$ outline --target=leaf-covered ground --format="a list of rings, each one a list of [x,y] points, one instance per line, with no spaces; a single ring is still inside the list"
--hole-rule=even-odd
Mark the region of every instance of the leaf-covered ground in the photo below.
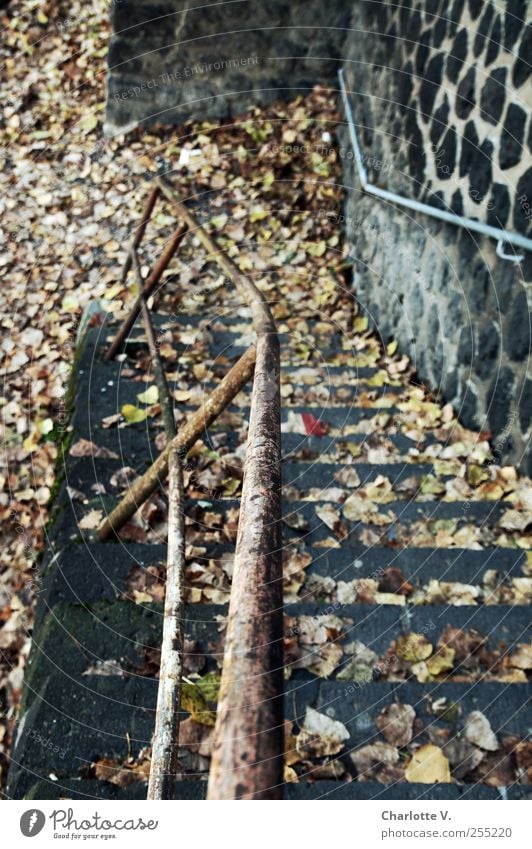
[[[335,96],[322,88],[293,103],[253,111],[228,125],[190,124],[179,129],[155,128],[106,141],[102,136],[109,5],[102,0],[89,4],[14,0],[2,14],[1,83],[4,108],[1,160],[0,296],[3,386],[0,399],[3,427],[0,506],[3,548],[0,600],[0,767],[3,781],[31,632],[33,606],[38,588],[34,563],[46,540],[47,506],[54,491],[58,445],[68,437],[67,382],[82,310],[94,297],[119,316],[132,296],[130,281],[122,287],[118,275],[132,229],[140,216],[150,176],[169,166],[183,198],[201,199],[203,212],[225,251],[269,294],[280,331],[290,333],[299,367],[282,375],[284,405],[308,407],[307,419],[289,411],[284,432],[344,437],[330,457],[320,448],[320,462],[436,463],[435,472],[414,489],[422,501],[505,500],[504,514],[489,525],[443,520],[403,528],[388,504],[412,495],[414,484],[394,488],[385,476],[360,488],[354,473],[324,491],[286,489],[285,497],[320,502],[316,518],[325,533],[315,545],[332,548],[354,532],[362,543],[479,547],[490,545],[529,547],[532,504],[529,482],[520,480],[513,469],[491,463],[487,435],[472,434],[458,424],[451,409],[432,398],[425,387],[415,385],[409,363],[392,341],[371,333],[352,296],[350,268],[337,220],[341,210],[341,172],[334,144]],[[192,314],[220,300],[223,283],[217,267],[190,238],[165,276],[157,309]],[[343,592],[344,602],[379,601],[378,594],[395,595],[397,604],[416,591],[418,603],[427,603],[423,588],[408,588],[401,576],[389,575],[359,588],[305,584],[304,570],[310,559],[301,544],[287,554],[286,596],[337,600]],[[189,582],[197,588],[190,600],[225,600],[229,579],[222,563],[202,570],[194,560],[194,546],[206,541],[205,526],[231,540],[237,518],[210,515],[203,524],[203,538],[191,542]],[[239,493],[242,454],[220,448],[219,457],[197,452],[194,495],[219,486],[228,497]],[[357,406],[373,410],[376,415],[339,430],[326,416],[313,420],[312,406],[346,402],[357,388],[356,369],[377,366],[373,383],[357,396]],[[194,403],[195,382],[211,379],[202,330],[190,332],[188,360],[190,381],[180,372],[174,392],[176,401]],[[330,375],[325,396],[318,369],[321,344],[337,329],[349,335],[346,346],[330,364],[351,369],[353,378],[336,386]],[[161,203],[143,245],[142,263],[149,268],[176,224],[170,210]],[[290,768],[297,774],[307,768],[309,739],[317,733],[336,739],[326,758],[341,750],[341,732],[324,728],[310,715]],[[395,675],[431,676],[437,662],[456,665],[443,644],[409,668],[406,657]],[[151,586],[132,573],[130,590],[142,601],[156,599],[162,588],[155,571]],[[382,762],[398,770],[395,753],[353,757],[359,774]],[[524,675],[523,663],[489,657],[495,675]],[[182,732],[200,754],[209,750],[192,719]],[[426,587],[431,598],[452,593],[471,604],[468,587]],[[415,770],[446,769],[425,746]],[[136,518],[146,542],[160,510],[151,504],[153,513]],[[529,601],[530,585],[508,588],[504,601]],[[123,426],[140,414],[122,409],[108,426]],[[413,445],[404,453],[396,447],[393,436],[406,435]],[[160,351],[169,368],[176,356],[170,343]],[[286,524],[298,531],[303,520],[299,514]],[[85,529],[93,528],[99,517],[85,517]],[[146,395],[137,408],[156,407]],[[114,491],[128,484],[124,469]],[[396,539],[382,539],[392,522]],[[486,576],[486,595],[497,592]],[[392,417],[385,411],[392,401],[398,412]],[[349,441],[356,433],[366,436],[362,443]],[[318,314],[324,326],[308,326]],[[115,767],[101,763],[102,776]],[[233,428],[243,425],[234,411]],[[385,656],[371,662],[386,664]]]

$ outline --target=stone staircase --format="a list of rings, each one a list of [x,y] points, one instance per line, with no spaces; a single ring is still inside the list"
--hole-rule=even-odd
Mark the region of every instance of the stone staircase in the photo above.
[[[496,543],[502,516],[511,505],[485,498],[448,499],[457,462],[441,460],[441,452],[452,443],[451,431],[435,427],[418,443],[404,422],[401,401],[413,387],[382,366],[357,365],[360,358],[344,341],[356,338],[349,328],[306,319],[304,332],[316,342],[307,351],[296,319],[278,323],[282,348],[283,533],[285,566],[285,716],[287,745],[285,799],[504,799],[531,798],[530,699],[527,659],[532,651],[529,608],[531,586],[526,553],[519,547],[477,544],[459,547],[460,529],[473,525]],[[163,492],[122,532],[120,542],[97,543],[89,516],[110,510],[127,484],[127,475],[144,471],[160,450],[162,426],[156,412],[137,424],[108,424],[127,403],[142,409],[138,397],[152,381],[143,333],[136,327],[119,362],[103,362],[101,354],[114,324],[89,328],[74,368],[71,430],[65,443],[63,475],[41,567],[39,605],[7,790],[10,798],[144,798],[156,701],[166,549]],[[249,397],[244,391],[191,453],[187,473],[187,690],[183,701],[180,798],[204,798],[215,697],[205,682],[215,685],[223,658],[224,616],[229,595]],[[157,331],[171,348],[165,361],[179,417],[185,416],[252,341],[244,309],[196,317],[155,315]],[[450,777],[418,781],[408,765],[420,751],[435,753],[441,752]],[[98,447],[100,456],[79,456],[83,439]],[[427,529],[433,529],[433,545],[427,545]]]

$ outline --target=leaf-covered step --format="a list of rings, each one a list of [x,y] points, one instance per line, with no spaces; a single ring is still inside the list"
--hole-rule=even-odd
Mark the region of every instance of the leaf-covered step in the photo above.
[[[481,527],[495,526],[507,508],[503,503],[491,501],[458,502],[436,501],[386,501],[382,504],[368,500],[368,508],[365,515],[363,509],[359,520],[347,519],[342,510],[342,504],[334,505],[324,501],[294,503],[293,501],[283,501],[283,537],[285,541],[299,541],[307,545],[313,545],[325,538],[338,541],[338,546],[345,540],[356,541],[353,533],[359,526],[407,524],[425,522],[428,530],[433,529],[435,535],[439,530],[451,532],[465,523],[473,523]],[[185,508],[187,515],[187,528],[191,542],[207,542],[215,535],[219,538],[223,532],[224,523],[232,528],[238,517],[235,513],[239,508],[239,500],[220,500],[188,499]],[[350,515],[349,502],[346,513]]]
[[[530,604],[532,597],[532,581],[525,552],[515,549],[489,548],[483,550],[428,548],[393,548],[348,546],[344,543],[340,549],[298,548],[287,553],[285,591],[293,599],[294,592],[301,599],[320,601],[324,604],[354,602],[372,604],[427,605],[440,604],[459,605]]]
[[[281,380],[281,395],[283,407],[303,407],[328,409],[340,406],[350,405],[354,408],[371,408],[375,411],[393,406],[399,395],[406,390],[401,386],[373,387],[370,383],[359,381],[347,382],[348,378],[344,376],[344,382],[334,385],[328,382],[325,375],[317,386],[310,387],[289,382],[286,378]],[[177,404],[199,405],[213,390],[218,383],[198,381],[193,376],[187,380],[174,380],[170,385]]]
[[[158,341],[165,340],[180,353],[197,353],[198,347],[206,350],[211,359],[227,356],[240,355],[257,340],[251,322],[242,324],[241,329],[226,329],[216,322],[209,326],[186,328],[164,322],[159,331]],[[349,337],[329,334],[313,337],[310,332],[303,334],[296,330],[292,332],[279,331],[277,335],[281,349],[281,357],[287,359],[291,364],[304,363],[311,357],[316,363],[325,362],[339,355],[344,357],[347,364],[353,367],[357,359],[356,349]],[[123,349],[128,356],[132,356],[142,351],[147,345],[143,332],[130,335],[125,341]],[[110,341],[112,337],[109,333],[106,338]]]
[[[443,548],[454,547],[475,549],[499,545],[508,546],[519,544],[519,534],[509,534],[503,527],[508,507],[501,502],[466,502],[416,501],[417,493],[409,500],[389,501],[389,492],[383,491],[383,503],[372,500],[372,485],[355,492],[341,504],[322,502],[292,502],[292,509],[284,513],[284,525],[293,528],[291,540],[299,538],[307,545],[336,548],[345,544],[377,544],[395,549],[399,547],[423,548],[439,546]],[[380,499],[379,487],[375,487],[375,498]]]
[[[214,308],[212,305],[203,307],[200,314],[188,313],[181,313],[176,309],[172,313],[152,312],[154,326],[158,329],[173,327],[181,329],[204,327],[220,326],[227,330],[239,333],[252,325],[252,311],[247,305],[241,304],[236,315],[234,309],[225,307],[220,301]],[[325,333],[331,334],[343,333],[342,325],[334,320],[325,318],[313,318],[281,320],[277,323],[280,330],[290,329],[294,332],[305,330],[314,331],[318,327]],[[106,315],[107,329],[118,325],[111,313]],[[144,334],[142,323],[139,319],[131,333]]]
[[[139,544],[128,540],[122,543],[72,542],[55,549],[55,554],[49,554],[43,564],[39,576],[39,597],[41,602],[38,613],[38,620],[54,605],[65,602],[93,603],[100,600],[128,599],[138,604],[163,601],[166,583],[167,544]],[[187,601],[220,604],[228,602],[234,552],[234,546],[215,543],[207,547],[188,544],[186,550],[185,586]]]
[[[393,500],[392,489],[398,494],[398,489],[407,498],[425,486],[425,482],[432,479],[434,468],[431,464],[406,464],[402,463],[373,465],[360,463],[346,464],[310,462],[287,462],[283,463],[283,491],[286,499],[293,500],[300,498],[306,500],[339,502],[349,495],[350,491],[359,490],[369,484],[377,483],[374,500],[379,500],[379,494],[387,496],[386,500]],[[445,480],[450,476],[440,476],[439,480]]]
[[[344,724],[350,732],[346,749],[365,744],[382,736],[374,720],[386,707],[393,703],[410,704],[421,721],[422,733],[432,727],[450,729],[455,735],[470,712],[477,710],[485,714],[495,736],[512,735],[525,738],[529,732],[529,712],[532,689],[531,684],[510,687],[504,683],[477,681],[473,683],[435,682],[424,684],[412,681],[369,683],[356,686],[336,681],[311,680],[303,682],[295,679],[285,684],[285,716],[302,727],[308,705]]]
[[[316,601],[323,605],[351,603],[410,605],[457,604],[526,604],[532,596],[532,579],[528,575],[527,559],[523,551],[510,549],[467,550],[463,549],[410,549],[362,548],[344,541],[339,549],[325,549],[302,542],[284,542],[283,553],[285,598],[289,600]],[[40,617],[47,608],[63,601],[92,602],[100,598],[111,600],[124,597],[139,600],[162,601],[165,584],[166,544],[138,544],[124,537],[120,542],[73,542],[51,548],[42,565],[39,578]],[[187,508],[187,536],[185,586],[189,602],[225,604],[228,600],[234,556],[237,524],[236,507],[232,516],[211,505],[208,509],[188,503]]]
[[[361,433],[334,436],[329,433],[319,436],[305,433],[281,433],[281,445],[283,461],[293,461],[298,459],[323,463],[340,462],[347,463],[355,461],[377,465],[384,462],[393,463],[402,462],[414,464],[419,462],[418,453],[432,443],[428,439],[426,445],[420,446],[402,434],[381,434],[377,437]],[[107,428],[102,426],[102,421],[96,413],[92,421],[83,415],[74,419],[71,443],[75,445],[81,440],[86,440],[101,450],[113,452],[126,465],[134,468],[146,466],[146,457],[155,458],[159,452],[155,439],[162,434],[160,419],[150,419],[136,425],[128,425],[120,418],[120,425]],[[240,410],[234,410],[220,421],[230,422],[236,414],[246,429],[227,428],[224,432],[217,422],[205,432],[202,438],[206,452],[214,452],[222,457],[244,445],[246,440],[247,420]],[[306,429],[302,418],[300,430]],[[362,418],[361,422],[374,421]],[[312,421],[310,428],[316,424]]]
[[[238,336],[249,334],[252,329],[252,313],[246,306],[240,306],[237,316],[233,310],[224,311],[223,307],[217,311],[212,309],[200,315],[172,313],[170,314],[152,313],[154,328],[160,332],[174,329],[180,334],[188,331],[225,332]],[[346,327],[332,319],[320,318],[293,319],[277,321],[277,328],[280,336],[303,338],[308,335],[317,338],[332,338],[338,340],[345,340],[344,344],[350,345],[357,332],[356,328]],[[139,318],[129,336],[136,338],[145,338],[142,322]],[[106,333],[112,333],[117,325],[109,315]]]
[[[291,732],[287,735],[285,761],[288,776],[293,782],[334,778],[339,781],[354,780],[358,785],[368,781],[395,786],[399,783],[426,784],[428,791],[435,784],[482,784],[504,788],[523,782],[531,784],[529,769],[531,750],[529,735],[530,685],[514,686],[485,681],[470,683],[443,682],[423,684],[411,682],[388,683],[304,682],[295,680],[287,682],[285,696],[285,717],[291,724]]]
[[[98,433],[113,425],[121,425],[120,430],[132,427],[144,431],[160,426],[155,406],[158,396],[154,395],[150,404],[150,391],[156,392],[155,383],[125,379],[117,384],[106,388],[92,400],[90,405],[78,406],[71,423],[78,436],[96,441]],[[396,411],[392,406],[378,408],[362,407],[346,404],[331,407],[327,401],[318,406],[302,405],[281,409],[281,431],[294,432],[304,435],[311,433],[335,436],[348,435],[362,422],[373,421],[380,426],[389,421]],[[245,402],[242,406],[234,403],[228,406],[217,422],[216,431],[224,422],[231,427],[239,426],[250,420],[249,396],[242,393],[239,397]],[[201,406],[203,398],[202,393],[195,402],[175,402],[176,415],[189,415]]]
[[[302,679],[314,676],[364,684],[376,680],[380,681],[413,679],[422,682],[442,680],[472,681],[477,679],[505,681],[510,684],[526,684],[532,671],[532,627],[527,609],[498,606],[471,607],[467,606],[447,607],[436,605],[430,608],[369,607],[365,605],[348,604],[324,606],[316,604],[295,603],[285,606],[285,668],[293,678]]]
[[[310,501],[341,502],[365,487],[369,487],[365,496],[372,502],[385,503],[401,496],[405,498],[430,487],[433,467],[427,464],[391,464],[376,466],[369,464],[324,464],[308,462],[293,463],[289,462],[283,465],[283,483],[285,500],[293,502],[299,498]],[[65,457],[64,481],[54,504],[56,509],[69,505],[79,521],[87,511],[87,504],[92,509],[99,505],[103,510],[127,488],[127,476],[122,480],[124,468],[133,468],[132,476],[143,473],[154,458],[149,457],[135,468],[129,466],[128,457],[101,456]],[[222,457],[220,475],[214,475],[216,497],[230,494],[224,491],[224,481],[241,478],[241,464],[237,464],[229,458],[224,462]],[[212,474],[202,475],[201,468],[194,476],[194,484],[205,491],[205,500],[212,499]],[[356,510],[350,510],[351,502],[342,506],[343,515],[358,516]],[[83,443],[77,442],[71,451]],[[94,449],[89,446],[88,453]]]
[[[376,367],[349,367],[324,364],[320,366],[307,366],[303,365],[293,366],[286,366],[281,373],[281,382],[293,383],[306,387],[312,387],[324,384],[331,387],[336,387],[348,384],[352,385],[357,384],[379,389],[383,391],[404,391],[404,386],[399,385],[398,381],[387,373],[385,369],[380,369]]]

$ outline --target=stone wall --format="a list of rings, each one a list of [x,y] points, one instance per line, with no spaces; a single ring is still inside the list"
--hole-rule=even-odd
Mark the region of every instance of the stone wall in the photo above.
[[[501,227],[529,235],[532,231],[531,98],[530,29],[522,22],[527,3],[508,1],[503,14],[492,2],[385,2],[356,3],[344,52],[346,81],[370,181],[396,192]],[[532,381],[528,374],[531,336],[529,301],[532,276],[532,253],[519,265],[497,257],[495,242],[361,193],[345,127],[341,131],[346,180],[346,228],[354,260],[356,293],[385,340],[394,336],[414,360],[420,377],[455,406],[465,424],[492,431],[498,455],[532,471],[531,459],[527,451],[531,425]]]
[[[266,104],[280,97],[291,98],[307,91],[319,81],[335,84],[350,7],[342,0],[269,0],[265,4],[249,0],[230,0],[209,5],[187,0],[114,0],[112,7],[113,34],[110,48],[106,131],[110,134],[131,128],[140,123],[177,123],[189,118],[225,118],[254,105]]]
[[[272,0],[264,5],[238,0],[204,6],[184,0],[113,0],[113,35],[109,59],[107,132],[123,131],[142,123],[176,123],[189,118],[224,118],[280,97],[291,98],[320,82],[336,86],[338,66],[342,65],[370,179],[381,186],[437,206],[530,236],[532,232],[532,135],[531,26],[524,21],[531,5],[525,0],[508,0],[504,7],[490,0],[328,0]],[[345,126],[340,128],[345,170],[346,210],[323,210],[344,223],[354,262],[356,295],[386,341],[393,336],[412,357],[420,377],[456,407],[464,424],[493,432],[498,457],[514,461],[532,473],[532,460],[527,450],[531,430],[532,380],[528,373],[531,333],[529,308],[532,253],[519,264],[504,261],[495,254],[495,242],[361,193]]]

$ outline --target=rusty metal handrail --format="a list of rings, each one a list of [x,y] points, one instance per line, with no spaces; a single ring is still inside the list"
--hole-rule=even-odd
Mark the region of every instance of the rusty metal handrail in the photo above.
[[[279,340],[274,320],[266,300],[258,288],[225,256],[207,232],[201,228],[166,180],[159,178],[158,187],[172,203],[177,214],[210,252],[251,308],[257,350],[241,505],[227,626],[227,632],[208,789],[208,799],[276,799],[282,796],[283,715],[282,710],[282,610],[281,501],[280,394],[279,382],[280,366]]]

